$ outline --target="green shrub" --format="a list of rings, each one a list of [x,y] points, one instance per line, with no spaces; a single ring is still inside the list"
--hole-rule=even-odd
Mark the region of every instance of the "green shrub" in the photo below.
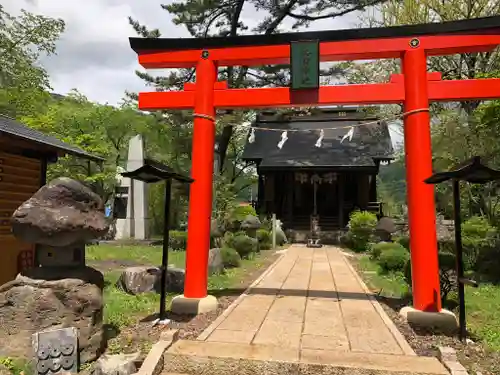
[[[252,238],[244,234],[238,234],[233,236],[230,242],[230,246],[236,250],[242,259],[243,258],[247,257],[252,253],[257,251],[258,247],[258,243],[257,239]]]
[[[407,251],[402,245],[398,243],[388,242],[381,242],[376,244],[371,244],[370,249],[370,256],[372,260],[378,260],[380,257],[381,253],[387,250],[398,249],[396,250],[403,249],[407,252]]]
[[[231,216],[238,221],[244,221],[248,214],[249,215],[253,216],[257,216],[255,209],[252,206],[248,205],[242,205],[234,208],[234,209]]]
[[[482,258],[481,253],[490,251],[488,250],[495,247],[498,234],[497,229],[490,224],[487,219],[483,217],[475,216],[466,221],[462,225],[462,240],[464,252],[464,266],[465,270],[477,270],[480,266],[477,261]]]
[[[410,237],[407,235],[403,235],[398,238],[397,238],[396,242],[400,244],[408,250],[410,250]]]
[[[378,259],[378,263],[383,273],[393,272],[404,271],[405,266],[410,258],[410,256],[408,252],[402,245],[394,243],[393,246],[388,248],[381,252]]]
[[[349,229],[348,234],[348,242],[352,249],[353,250],[359,252],[363,252],[368,249],[368,245],[373,238],[375,228],[377,224],[377,219],[376,215],[370,212],[366,211],[355,211],[351,214],[348,226]]]
[[[228,230],[232,231],[236,231],[240,230],[241,224],[245,219],[249,215],[253,216],[257,216],[255,209],[251,206],[247,205],[238,206],[231,210],[225,218],[224,225]]]
[[[260,244],[261,243],[270,243],[272,239],[271,238],[271,232],[265,229],[258,229],[257,232],[257,238]]]
[[[257,230],[257,238],[260,250],[267,250],[271,249],[272,241],[272,235],[268,230],[264,229],[261,229]]]
[[[225,268],[230,268],[239,267],[241,264],[241,258],[237,251],[235,249],[228,247],[223,247],[221,250],[221,255],[223,260],[223,264]]]
[[[175,251],[181,251],[186,249],[187,245],[187,232],[183,231],[170,231],[169,234],[169,248],[170,248]]]

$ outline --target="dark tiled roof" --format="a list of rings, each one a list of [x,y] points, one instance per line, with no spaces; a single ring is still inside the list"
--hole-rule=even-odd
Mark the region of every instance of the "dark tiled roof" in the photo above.
[[[103,161],[104,159],[88,153],[80,148],[65,143],[54,137],[33,129],[15,120],[3,115],[0,115],[0,133],[4,133],[27,141],[47,146],[58,151],[62,151],[65,153],[79,157],[96,161]]]
[[[481,33],[496,32],[500,27],[500,16],[488,17],[447,22],[374,28],[361,28],[342,30],[314,31],[295,33],[284,33],[264,35],[249,35],[233,37],[187,38],[129,38],[131,48],[137,52],[164,50],[183,50],[213,48],[224,48],[250,46],[277,45],[287,44],[293,41],[304,40],[339,41],[396,37],[415,37],[427,35],[435,35],[468,33]]]
[[[242,157],[246,160],[261,161],[260,168],[314,167],[372,167],[376,165],[373,159],[391,159],[393,155],[393,148],[387,124],[383,122],[376,122],[376,118],[356,116],[339,117],[334,111],[309,117],[291,118],[291,120],[279,120],[271,115],[271,121],[266,121],[266,116],[261,116],[253,125],[257,127],[255,134],[255,142],[249,144],[248,137]],[[313,131],[287,132],[288,139],[280,150],[277,145],[281,139],[282,131],[259,130],[258,127],[263,127],[283,130],[290,129],[309,129]],[[342,137],[348,132],[351,125],[355,125],[354,132],[351,142],[347,139],[341,143]],[[335,128],[324,130],[324,136],[321,147],[315,146],[322,128]],[[372,125],[358,125],[369,121]]]

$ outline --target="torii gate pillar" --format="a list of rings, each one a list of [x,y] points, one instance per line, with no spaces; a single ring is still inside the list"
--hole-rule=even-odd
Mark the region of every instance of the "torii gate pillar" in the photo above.
[[[189,211],[188,220],[188,240],[186,254],[186,270],[184,288],[184,294],[176,297],[172,300],[171,310],[176,313],[183,314],[199,314],[217,309],[217,298],[207,295],[208,273],[208,261],[210,241],[213,183],[212,184],[214,159],[215,125],[214,86],[217,79],[217,67],[214,61],[208,59],[208,55],[204,52],[196,67],[196,77],[194,111],[194,121],[191,176],[194,180],[190,187]]]
[[[412,290],[414,301],[414,308],[421,311],[430,312],[437,312],[441,310],[437,241],[435,217],[434,187],[424,183],[425,179],[432,174],[432,156],[427,71],[427,59],[425,51],[419,47],[404,53],[402,60],[404,79],[405,93],[404,112],[407,114],[404,119],[404,138],[406,165],[407,195],[409,219],[412,278]]]

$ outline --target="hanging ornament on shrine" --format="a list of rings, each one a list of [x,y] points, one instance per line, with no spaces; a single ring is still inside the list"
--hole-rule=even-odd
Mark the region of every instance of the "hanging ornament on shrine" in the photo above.
[[[351,127],[347,133],[343,136],[340,142],[341,143],[346,139],[347,139],[348,137],[349,141],[351,141],[354,133],[354,127]]]
[[[315,144],[315,146],[319,148],[320,147],[322,146],[322,142],[324,137],[324,131],[322,128],[320,131],[320,134],[318,139]]]
[[[254,143],[255,141],[255,129],[253,128],[251,128],[251,132],[249,136],[248,141],[250,143]]]
[[[280,149],[282,149],[283,146],[288,139],[287,132],[288,131],[284,131],[281,135],[281,139],[277,146]]]

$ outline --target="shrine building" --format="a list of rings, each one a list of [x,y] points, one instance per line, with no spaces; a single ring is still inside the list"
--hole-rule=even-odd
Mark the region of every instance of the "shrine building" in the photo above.
[[[285,228],[293,241],[304,242],[308,237],[312,215],[318,215],[322,241],[334,241],[337,235],[345,229],[351,213],[357,209],[370,211],[382,216],[382,204],[377,199],[377,188],[376,183],[380,165],[393,159],[393,147],[387,123],[366,111],[350,107],[351,108],[315,109],[310,114],[284,113],[269,111],[259,113],[253,125],[253,136],[248,137],[242,158],[255,163],[258,174],[258,197],[255,205],[258,213],[264,215],[275,213],[277,218],[283,222]],[[284,130],[286,139],[280,148],[278,144],[282,141]]]

